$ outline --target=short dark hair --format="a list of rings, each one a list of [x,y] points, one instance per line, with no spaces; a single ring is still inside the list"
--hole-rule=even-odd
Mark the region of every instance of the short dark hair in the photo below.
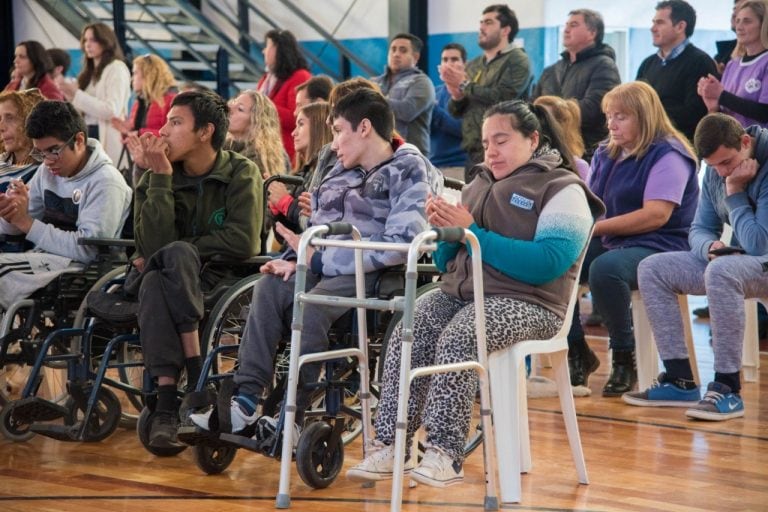
[[[722,146],[732,149],[741,149],[741,138],[746,132],[743,126],[734,118],[728,115],[721,113],[712,113],[705,116],[697,125],[694,136],[694,146],[697,153],[700,158],[705,159],[712,155]]]
[[[282,80],[286,79],[298,69],[308,69],[308,65],[306,60],[302,53],[298,43],[291,31],[285,30],[274,29],[269,31],[265,35],[265,42],[268,38],[276,45],[275,64],[275,69],[269,69],[277,78]]]
[[[568,15],[570,16],[577,15],[582,15],[585,23],[589,30],[595,32],[595,45],[599,45],[602,44],[604,33],[604,22],[601,14],[595,10],[583,8],[570,11]]]
[[[30,83],[30,87],[35,87],[43,76],[52,70],[53,65],[51,60],[43,45],[37,41],[30,40],[20,42],[16,45],[17,47],[22,46],[25,48],[28,58],[34,69],[34,74]]]
[[[328,101],[333,86],[333,82],[331,78],[325,75],[318,75],[312,77],[295,88],[295,91],[298,92],[302,90],[306,90],[307,95],[310,100],[315,101],[321,100]]]
[[[25,129],[26,136],[31,139],[39,139],[47,137],[53,137],[61,141],[66,141],[74,137],[79,131],[87,135],[87,129],[84,119],[71,103],[54,100],[45,100],[37,104],[32,110],[26,120]],[[74,140],[69,146],[74,148]]]
[[[211,144],[214,150],[218,151],[222,148],[228,129],[228,109],[227,102],[220,96],[212,91],[200,90],[202,91],[185,91],[175,96],[171,103],[171,107],[178,106],[188,106],[192,113],[194,118],[194,129],[197,130],[204,128],[209,123],[214,126],[214,132],[211,138]]]
[[[356,131],[362,119],[368,119],[376,132],[383,139],[389,142],[392,138],[394,127],[394,114],[386,98],[380,92],[363,88],[351,92],[342,98],[334,105],[331,116],[333,119],[342,118],[351,123],[352,129]]]
[[[448,43],[442,48],[441,53],[447,50],[456,50],[460,52],[462,61],[466,62],[467,58],[467,54],[466,50],[464,46],[458,43]]]
[[[687,2],[683,0],[666,0],[658,2],[655,8],[657,11],[663,9],[670,9],[670,18],[673,24],[675,25],[681,21],[686,21],[686,26],[685,33],[686,37],[691,37],[694,31],[696,20],[696,13],[693,7]]]
[[[519,31],[519,23],[514,11],[505,4],[492,4],[483,10],[482,14],[486,14],[490,12],[495,12],[502,28],[505,27],[510,27],[510,31],[508,35],[508,42],[512,42],[518,33]]]
[[[70,55],[66,50],[59,48],[50,48],[46,50],[48,55],[52,62],[53,68],[58,66],[62,66],[62,74],[66,74],[71,66],[71,59]]]
[[[390,45],[394,40],[399,39],[406,39],[410,41],[413,53],[417,53],[420,54],[423,48],[423,41],[418,37],[412,34],[408,33],[398,33],[390,39]]]

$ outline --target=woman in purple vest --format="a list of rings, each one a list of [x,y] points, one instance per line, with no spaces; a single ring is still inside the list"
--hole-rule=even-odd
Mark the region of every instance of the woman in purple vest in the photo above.
[[[733,20],[737,41],[734,56],[726,65],[721,81],[711,75],[699,79],[698,92],[710,112],[722,111],[736,118],[745,128],[757,123],[764,127],[768,125],[768,4],[764,0],[746,0],[737,4]]]
[[[609,131],[609,139],[597,149],[591,163],[590,189],[606,204],[606,216],[595,224],[594,237],[589,248],[582,271],[582,282],[588,278],[594,304],[604,318],[613,352],[611,374],[603,390],[603,396],[618,396],[632,389],[636,382],[634,355],[635,342],[630,311],[631,290],[637,290],[637,267],[641,260],[657,252],[689,249],[687,237],[698,199],[697,162],[694,152],[684,135],[673,127],[655,91],[645,82],[631,82],[616,87],[605,95],[602,104]],[[573,386],[586,386],[588,377],[599,365],[599,360],[586,343],[580,323],[578,303],[569,337],[569,361]]]

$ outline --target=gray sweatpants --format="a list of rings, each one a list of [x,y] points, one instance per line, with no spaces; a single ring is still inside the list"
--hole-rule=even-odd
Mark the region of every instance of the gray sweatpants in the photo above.
[[[720,373],[735,373],[741,370],[744,329],[744,298],[768,297],[768,256],[731,255],[718,257],[708,263],[701,260],[689,252],[669,252],[653,255],[642,261],[638,269],[639,289],[645,305],[660,355],[663,360],[688,358],[683,332],[683,326],[677,299],[677,294],[706,295],[708,299],[714,356],[714,370]]]
[[[274,371],[274,360],[280,341],[289,339],[294,300],[295,275],[287,282],[281,277],[269,274],[254,283],[252,301],[238,353],[239,367],[234,377],[240,393],[258,397],[271,385]],[[328,333],[333,323],[350,308],[305,304],[301,342],[301,354],[314,353],[328,349]],[[355,295],[355,275],[318,278],[315,274],[307,273],[307,288],[310,294],[351,297]],[[313,383],[318,380],[321,368],[319,364],[309,364],[302,367],[301,382]],[[373,286],[377,273],[366,274],[366,287],[369,294]],[[298,408],[307,407],[306,394],[300,391],[297,400]]]

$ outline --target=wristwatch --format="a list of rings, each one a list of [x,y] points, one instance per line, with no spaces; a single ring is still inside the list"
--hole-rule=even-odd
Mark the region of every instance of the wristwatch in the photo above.
[[[471,82],[468,78],[460,83],[459,88],[460,92],[464,93],[466,89],[471,83]]]

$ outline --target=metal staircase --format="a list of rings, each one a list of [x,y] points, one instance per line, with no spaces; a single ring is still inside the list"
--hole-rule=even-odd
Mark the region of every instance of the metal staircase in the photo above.
[[[60,0],[36,0],[66,27],[77,38],[85,24],[101,21],[116,28],[116,34],[129,59],[139,54],[154,53],[164,57],[180,83],[190,81],[216,90],[226,98],[239,90],[253,88],[265,69],[261,53],[263,41],[248,34],[249,16],[257,16],[274,28],[279,28],[269,15],[252,2],[241,0],[236,1],[237,12],[233,14],[223,2],[211,1],[205,5],[216,14],[218,26],[208,19],[189,0],[76,0],[64,2]],[[331,66],[318,56],[304,49],[305,56],[311,65],[339,81],[349,75],[349,62],[353,62],[370,75],[376,74],[366,63],[353,54],[289,0],[278,0],[282,7],[294,13],[297,22],[308,25],[340,53],[342,61],[336,66]],[[234,42],[228,33],[238,33],[239,40]]]

